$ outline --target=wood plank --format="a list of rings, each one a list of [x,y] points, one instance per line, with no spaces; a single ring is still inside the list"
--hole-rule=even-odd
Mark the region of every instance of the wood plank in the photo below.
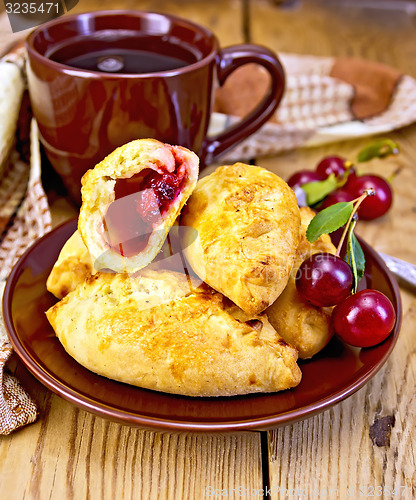
[[[291,498],[350,498],[369,497],[373,487],[383,489],[373,490],[373,496],[384,498],[414,498],[416,483],[416,452],[413,435],[416,424],[416,375],[415,371],[416,353],[414,345],[414,327],[416,320],[416,301],[414,299],[406,316],[398,342],[385,367],[363,388],[347,400],[317,416],[269,433],[269,463],[271,498],[277,499],[284,498],[282,492],[289,489]],[[389,444],[377,446],[370,437],[370,427],[385,416],[394,416],[395,420]],[[366,494],[360,496],[360,488]],[[378,490],[384,493],[375,495]],[[391,493],[396,488],[396,495]]]
[[[45,499],[79,498],[98,499],[188,499],[210,497],[211,492],[227,490],[241,486],[255,490],[262,489],[262,465],[260,433],[246,432],[233,435],[227,434],[170,433],[143,430],[108,421],[77,408],[50,392],[31,375],[14,357],[9,367],[38,403],[40,414],[37,422],[9,436],[0,437],[0,488],[3,500],[16,500],[22,498]]]
[[[241,433],[234,435],[212,435],[145,431],[107,421],[76,408],[48,391],[44,391],[40,420],[34,424],[0,440],[0,488],[3,500],[14,500],[22,498],[45,499],[79,498],[98,499],[154,499],[201,498],[217,490],[230,489],[240,485],[257,490],[262,487],[262,471],[259,433]]]
[[[310,490],[328,488],[343,490],[348,487],[383,485],[387,487],[410,485],[415,480],[405,456],[410,460],[410,467],[415,466],[414,439],[410,430],[415,426],[415,409],[414,346],[412,340],[414,333],[415,311],[414,294],[402,290],[402,297],[406,320],[397,346],[386,368],[376,376],[373,382],[344,403],[312,419],[269,434],[270,458],[270,482],[272,486],[290,489],[302,486]],[[389,136],[399,141],[403,153],[396,159],[374,160],[365,166],[366,171],[388,176],[399,164],[404,168],[394,181],[395,202],[389,214],[377,221],[368,222],[360,221],[357,226],[358,232],[376,249],[416,263],[414,214],[416,198],[413,191],[415,172],[413,160],[416,156],[416,127],[409,127]],[[258,164],[275,172],[287,179],[294,171],[314,167],[323,156],[331,154],[346,156],[357,153],[366,141],[362,140],[283,154],[275,158],[257,160]],[[396,419],[395,440],[389,449],[379,449],[370,442],[369,429],[377,417],[394,414]],[[411,498],[410,490],[406,490],[407,498]],[[271,498],[281,498],[276,494]]]
[[[260,438],[257,433],[245,433],[234,436],[209,436],[148,432],[111,423],[77,409],[46,390],[19,367],[18,376],[41,405],[41,415],[38,422],[0,441],[0,488],[2,499],[39,498],[207,498],[207,486],[226,491],[241,486],[259,490],[262,486]],[[411,334],[416,318],[414,298],[404,293],[405,308],[408,312],[400,341],[387,365],[369,384],[350,399],[317,417],[270,433],[270,486],[285,488],[316,487],[330,489],[383,483],[387,487],[415,484],[414,429],[415,360]],[[252,40],[288,52],[310,53],[320,55],[358,55],[386,62],[415,75],[411,65],[416,55],[416,43],[408,43],[414,36],[412,20],[402,12],[378,14],[364,17],[351,10],[346,13],[334,8],[331,14],[317,2],[298,2],[302,9],[283,10],[274,8],[270,0],[251,2]],[[414,259],[412,221],[405,217],[414,206],[413,186],[416,134],[414,126],[392,135],[400,140],[403,150],[405,168],[395,182],[396,201],[391,216],[362,227],[365,238],[375,246],[403,258]],[[120,7],[149,9],[175,13],[206,25],[215,31],[223,45],[241,42],[243,38],[241,26],[241,1],[190,1],[82,0],[73,11]],[[324,155],[334,151],[349,156],[356,152],[364,141],[346,143],[285,154],[273,159],[261,159],[260,164],[286,177],[296,169],[309,168]],[[369,437],[369,430],[375,419],[393,413],[396,418],[389,447],[375,447]],[[372,163],[369,168],[388,174],[395,166],[393,160],[381,163]],[[55,222],[66,216],[70,208],[58,205],[55,212]],[[274,493],[272,498],[284,498],[282,494]],[[379,37],[381,25],[385,38]]]
[[[415,411],[414,347],[412,342],[415,318],[414,294],[402,292],[404,311],[408,311],[400,340],[386,368],[367,386],[351,399],[321,415],[270,434],[270,486],[292,489],[301,486],[308,489],[337,488],[341,491],[348,487],[383,485],[390,489],[394,486],[410,486],[415,479],[411,467],[415,465],[414,438],[409,430],[415,427]],[[410,127],[394,135],[400,142],[404,159],[400,161],[404,168],[394,182],[394,188],[396,200],[390,213],[379,221],[357,224],[358,232],[375,248],[416,263],[414,215],[415,199],[413,189],[415,176],[412,160],[415,156],[416,132],[414,127]],[[340,144],[286,154],[274,159],[259,160],[258,164],[271,169],[286,178],[295,170],[313,167],[322,156],[335,153],[343,155],[358,150],[365,141],[357,141],[352,149],[350,144]],[[369,428],[377,417],[394,413],[396,419],[395,438],[388,450],[381,450],[374,446],[369,438]],[[365,168],[388,176],[396,167],[396,159],[383,161],[375,160]],[[410,490],[405,490],[406,498],[411,498]],[[397,397],[398,386],[401,393]],[[275,494],[272,498],[281,498]],[[410,377],[407,371],[413,372]]]
[[[325,56],[344,56],[359,57],[379,61],[391,65],[415,75],[416,69],[414,63],[416,55],[415,43],[409,43],[409,39],[415,39],[413,16],[408,14],[404,9],[397,8],[392,10],[360,7],[364,2],[355,1],[336,2],[329,0],[311,0],[294,2],[294,8],[278,8],[270,0],[251,1],[251,42],[260,43],[270,47],[277,51]],[[399,2],[403,5],[408,2]]]
[[[212,30],[217,36],[223,46],[238,43],[242,43],[243,39],[241,27],[242,25],[242,16],[241,1],[225,0],[212,0],[208,2],[205,0],[141,0],[81,0],[71,12],[85,12],[91,10],[122,9],[145,10],[173,14],[200,24]]]

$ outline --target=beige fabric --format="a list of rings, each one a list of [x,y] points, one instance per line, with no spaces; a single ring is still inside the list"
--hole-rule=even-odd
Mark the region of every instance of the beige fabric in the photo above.
[[[10,357],[13,351],[5,330],[2,313],[0,308],[0,434],[5,435],[9,434],[16,429],[24,425],[34,422],[37,416],[37,407],[27,392],[22,388],[17,379],[5,370],[5,364]],[[0,283],[0,297],[2,297],[5,283]]]
[[[309,147],[333,142],[385,133],[413,123],[416,116],[416,80],[408,75],[402,75],[393,68],[371,61],[364,61],[352,58],[347,59],[278,53],[286,74],[286,87],[284,97],[273,118],[258,131],[222,157],[223,162],[245,161],[255,157],[268,156],[299,147]],[[210,125],[210,134],[219,133],[232,124],[237,122],[256,105],[268,86],[268,74],[263,68],[253,65],[246,65],[232,74],[222,88],[217,91],[215,108]]]
[[[0,279],[3,280],[7,278],[14,265],[31,243],[50,230],[51,226],[51,218],[47,201],[41,182],[40,176],[41,172],[40,167],[39,148],[36,122],[32,121],[32,136],[31,158],[31,165],[25,164],[18,159],[10,165],[11,170],[18,169],[19,175],[13,173],[9,174],[15,179],[15,184],[9,183],[9,177],[1,181],[0,193],[4,195],[0,199],[0,207],[7,210],[8,217],[4,236],[0,243]],[[16,196],[17,192],[24,193],[26,193],[23,200]]]
[[[7,170],[7,174],[0,182],[0,206],[2,210],[1,221],[3,225],[2,238],[0,242],[0,277],[1,281],[0,298],[3,294],[4,281],[8,276],[14,265],[31,243],[51,229],[51,219],[46,197],[40,181],[40,164],[36,123],[33,120],[31,134],[31,166],[19,160],[16,151],[12,155],[13,160]],[[4,325],[3,318],[0,314],[0,434],[8,434],[20,427],[34,421],[37,415],[36,404],[22,387],[16,378],[7,373],[5,366],[12,352],[12,347],[8,340]]]
[[[359,59],[345,57],[336,59],[330,73],[331,77],[344,81],[353,86],[355,93],[351,103],[351,109],[355,118],[360,119],[365,119],[383,113],[389,106],[395,89],[402,75],[399,71],[383,64]]]
[[[17,124],[20,106],[24,88],[24,82],[21,75],[21,72],[17,65],[3,60],[0,64],[0,83],[1,87],[0,98],[0,115],[2,118],[0,122],[0,175],[7,164],[8,156],[15,138]]]

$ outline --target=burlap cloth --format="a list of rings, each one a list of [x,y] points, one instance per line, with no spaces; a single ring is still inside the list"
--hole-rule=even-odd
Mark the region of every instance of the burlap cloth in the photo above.
[[[14,265],[31,243],[51,229],[51,218],[46,196],[41,183],[40,154],[36,123],[31,118],[27,104],[27,96],[22,94],[25,83],[22,64],[23,54],[22,50],[18,50],[0,60],[0,96],[2,111],[13,114],[10,92],[13,91],[13,96],[20,92],[20,113],[16,125],[13,129],[15,140],[6,158],[1,162],[0,193],[0,298],[2,298],[5,282]],[[2,312],[0,312],[0,434],[8,434],[18,428],[36,420],[37,408],[35,403],[13,375],[7,371],[6,364],[13,351],[4,326]],[[10,129],[2,131],[2,142],[7,142],[5,136],[10,135]],[[16,65],[18,72],[14,71],[12,76],[8,65]],[[19,78],[22,78],[22,89],[19,85]]]
[[[402,75],[394,69],[377,63],[352,59],[341,59],[279,54],[285,69],[287,82],[283,101],[272,119],[259,131],[226,155],[222,161],[246,160],[256,157],[275,154],[284,150],[388,132],[416,121],[416,81],[408,75]],[[32,122],[29,159],[25,145],[25,132],[29,118],[24,98],[16,132],[16,141],[3,165],[1,155],[5,145],[0,143],[0,295],[4,287],[4,282],[15,263],[27,247],[51,228],[51,220],[46,197],[41,182],[39,147],[36,124]],[[217,133],[250,111],[263,94],[268,84],[268,76],[263,69],[249,64],[231,75],[224,87],[218,90],[209,133]],[[13,351],[0,317],[0,434],[7,434],[18,428],[35,420],[37,415],[36,405],[14,377],[7,371],[6,363]],[[25,54],[20,50],[7,56],[8,64],[16,64],[23,73],[22,58]],[[1,78],[1,63],[0,59],[0,104],[6,90]],[[0,16],[0,54],[2,29],[6,26],[4,17]],[[1,114],[0,134],[5,114]]]

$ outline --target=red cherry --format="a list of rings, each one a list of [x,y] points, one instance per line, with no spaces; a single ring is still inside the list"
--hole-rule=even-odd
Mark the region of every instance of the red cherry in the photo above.
[[[345,175],[347,175],[347,179],[345,184],[342,187],[343,190],[349,191],[349,188],[353,182],[354,181],[358,178],[357,173],[354,167],[352,166],[349,168],[348,168]]]
[[[354,199],[352,195],[347,191],[342,190],[344,189],[339,189],[329,194],[324,200],[319,208],[321,210],[322,210],[330,206],[340,202],[348,202],[353,200]]]
[[[168,173],[160,174],[156,172],[152,172],[146,176],[143,181],[141,187],[142,190],[152,188],[158,200],[160,206],[164,205],[172,200],[175,196],[178,190],[179,185],[181,180],[175,173]]]
[[[310,170],[304,170],[296,173],[291,176],[287,181],[288,185],[294,189],[296,186],[300,187],[305,184],[312,182],[321,181],[325,179],[325,177],[318,173]]]
[[[358,212],[360,219],[371,220],[382,216],[388,211],[392,203],[393,196],[391,188],[387,181],[383,178],[375,175],[364,175],[356,178],[351,184],[348,189],[348,192],[355,198],[359,197],[366,189],[373,188],[375,191],[375,195],[367,197],[360,206]]]
[[[314,254],[303,262],[299,268],[296,277],[296,284],[298,292],[305,298],[313,304],[320,307],[332,306],[340,303],[350,294],[353,282],[353,275],[350,266],[342,259],[332,254],[323,252]]]
[[[334,330],[343,341],[351,345],[359,347],[368,347],[376,345],[386,339],[393,329],[396,320],[396,316],[394,308],[390,300],[383,294],[377,290],[367,289],[359,292],[349,297],[335,308],[332,314],[332,321]]]
[[[329,156],[322,159],[319,163],[316,168],[316,172],[326,178],[333,173],[337,177],[342,177],[347,169],[345,165],[346,160],[340,157],[336,156]]]

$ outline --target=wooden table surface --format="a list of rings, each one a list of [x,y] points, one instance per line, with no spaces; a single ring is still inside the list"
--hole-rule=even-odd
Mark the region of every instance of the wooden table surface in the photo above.
[[[38,422],[7,437],[0,438],[0,499],[11,500],[26,498],[47,499],[142,499],[259,498],[268,487],[270,498],[361,498],[373,496],[384,498],[411,498],[416,495],[416,444],[415,435],[416,413],[416,357],[415,353],[416,311],[416,294],[402,288],[404,312],[403,325],[399,340],[388,362],[368,384],[347,400],[312,418],[268,432],[245,432],[233,435],[206,435],[161,433],[142,430],[113,423],[78,409],[45,389],[17,362],[16,374],[41,407]],[[138,8],[179,14],[211,28],[218,36],[223,45],[244,42],[260,43],[278,51],[327,56],[358,56],[386,63],[416,77],[416,19],[411,2],[331,1],[295,1],[284,7],[277,1],[223,0],[191,1],[80,0],[73,12],[102,8]],[[416,263],[416,124],[388,135],[400,144],[402,152],[398,158],[372,161],[365,169],[389,176],[399,164],[403,167],[394,182],[395,202],[388,215],[377,221],[359,223],[358,232],[376,249]],[[352,158],[367,140],[356,140],[312,149],[298,150],[267,159],[258,159],[256,163],[286,178],[296,170],[313,167],[321,157],[333,153]],[[379,446],[370,438],[370,427],[385,416],[395,417],[390,438]],[[66,200],[49,192],[54,225],[73,215],[75,211]]]

